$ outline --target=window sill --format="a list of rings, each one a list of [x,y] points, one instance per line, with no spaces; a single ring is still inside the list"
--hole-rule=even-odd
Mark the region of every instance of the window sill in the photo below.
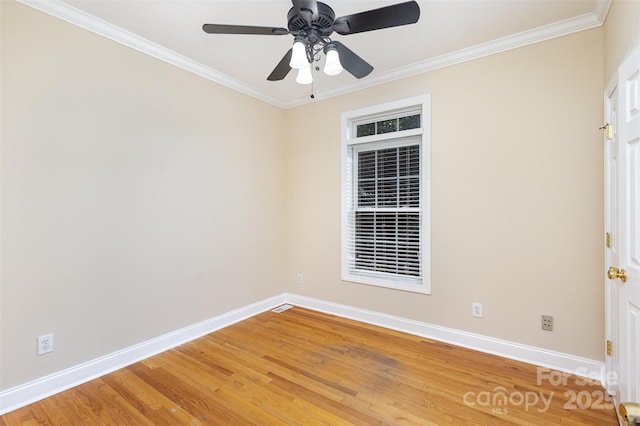
[[[391,279],[365,276],[347,273],[343,273],[341,279],[346,282],[350,282],[374,286],[391,289],[423,294],[431,295],[431,290],[427,280],[423,278],[420,284],[409,283]]]

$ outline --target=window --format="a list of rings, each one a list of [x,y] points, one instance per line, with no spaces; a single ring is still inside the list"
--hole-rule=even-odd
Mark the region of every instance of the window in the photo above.
[[[429,188],[429,95],[346,113],[342,117],[342,280],[430,294],[430,279],[429,233],[430,229]]]

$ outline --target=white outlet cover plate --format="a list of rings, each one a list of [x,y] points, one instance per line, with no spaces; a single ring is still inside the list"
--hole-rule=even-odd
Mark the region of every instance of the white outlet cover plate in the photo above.
[[[39,336],[38,339],[37,351],[38,355],[42,355],[53,351],[54,347],[54,339],[53,334],[46,334],[48,335]]]
[[[475,317],[482,318],[483,315],[482,310],[482,304],[480,303],[472,303],[472,316]]]

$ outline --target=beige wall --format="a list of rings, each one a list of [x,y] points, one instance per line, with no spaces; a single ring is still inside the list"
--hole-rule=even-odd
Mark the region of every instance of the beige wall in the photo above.
[[[635,43],[640,43],[640,1],[636,0],[613,0],[606,19],[604,27],[604,71],[605,85],[612,78],[615,71]]]
[[[288,236],[287,283],[291,292],[543,348],[601,360],[604,334],[603,317],[602,261],[603,203],[601,123],[602,117],[602,28],[556,39],[286,111],[289,189],[287,201]],[[423,295],[340,281],[340,116],[341,112],[427,93],[432,94],[432,295]],[[552,333],[540,330],[540,314],[554,315],[556,328]],[[471,302],[484,303],[484,319],[471,318]],[[295,272],[304,273],[304,285],[295,284]]]
[[[2,141],[2,238],[0,387],[5,389],[281,293],[284,197],[283,150],[283,111],[14,2],[2,1]],[[55,332],[55,352],[42,357],[36,357],[36,336]]]

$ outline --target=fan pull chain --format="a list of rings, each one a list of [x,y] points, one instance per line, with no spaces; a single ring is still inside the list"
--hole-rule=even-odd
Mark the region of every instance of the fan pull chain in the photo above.
[[[312,79],[311,84],[311,93],[310,98],[313,99],[315,98],[314,91],[314,85],[315,79]],[[320,59],[318,58],[317,57],[315,67],[315,71],[319,71],[320,69],[318,65]]]

